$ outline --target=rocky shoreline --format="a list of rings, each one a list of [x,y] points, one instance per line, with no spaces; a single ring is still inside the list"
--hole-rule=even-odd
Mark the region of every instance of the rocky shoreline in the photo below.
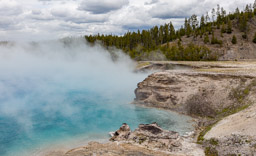
[[[250,84],[255,77],[247,76],[239,76],[223,74],[204,73],[192,72],[185,72],[187,73],[176,71],[165,71],[163,72],[158,72],[151,75],[142,82],[138,84],[138,88],[134,91],[136,96],[135,101],[136,104],[151,107],[167,109],[175,111],[189,115],[194,115],[211,117],[215,117],[217,114],[219,112],[226,108],[233,107],[237,107],[242,105],[235,100],[237,100],[232,93],[235,89],[240,88],[246,88],[247,85]]]
[[[199,66],[191,62],[172,62],[170,66],[178,69],[167,70],[170,68],[168,62],[159,63],[155,64],[151,63],[139,68],[143,71],[154,69],[159,71],[148,76],[144,81],[139,83],[135,93],[136,97],[133,103],[142,106],[165,109],[174,111],[191,116],[199,121],[195,131],[190,136],[180,136],[178,133],[164,130],[155,123],[147,125],[142,124],[132,132],[127,124],[123,124],[120,129],[113,133],[109,143],[102,144],[94,142],[89,143],[87,146],[71,150],[62,155],[68,156],[89,155],[108,155],[112,156],[119,155],[189,155],[193,156],[202,155],[256,155],[256,136],[254,123],[256,122],[256,106],[254,105],[256,101],[256,62],[232,62],[220,63],[198,62]],[[181,63],[184,68],[180,68]],[[226,72],[228,71],[236,71],[234,72]]]
[[[69,156],[92,155],[115,156],[131,156],[129,155],[138,156],[142,156],[140,155],[149,156],[182,156],[189,155],[193,156],[194,155],[203,156],[204,152],[201,146],[193,142],[191,135],[184,136],[180,136],[177,132],[164,130],[155,123],[149,124],[142,124],[136,129],[133,132],[128,125],[124,123],[118,130],[112,133],[112,136],[109,140],[110,142],[104,144],[96,142],[90,142],[87,146],[79,148],[73,149],[62,155],[65,156]]]
[[[138,84],[138,87],[135,91],[135,104],[151,107],[161,108],[171,110],[192,116],[197,118],[200,120],[198,124],[196,134],[199,136],[194,140],[198,143],[202,145],[206,155],[256,155],[256,137],[254,124],[256,121],[255,114],[256,108],[254,105],[256,101],[256,81],[255,62],[242,62],[230,64],[230,62],[220,64],[216,63],[200,62],[198,66],[191,62],[182,62],[181,64],[188,66],[192,63],[191,67],[195,70],[164,70],[160,69],[160,71],[152,74],[142,82]],[[158,61],[158,67],[166,66],[166,62],[161,66]],[[150,70],[149,66],[155,67],[152,63],[146,67]]]

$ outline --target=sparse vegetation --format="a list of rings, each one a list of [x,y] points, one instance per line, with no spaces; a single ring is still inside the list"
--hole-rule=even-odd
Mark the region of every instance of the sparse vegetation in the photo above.
[[[205,127],[199,134],[198,138],[197,139],[197,143],[200,144],[204,141],[204,135],[211,130],[214,125],[215,124],[217,123],[215,121],[215,123],[208,126]]]
[[[223,44],[222,40],[219,40],[215,37],[214,32],[212,35],[211,44],[217,44],[222,45]]]
[[[216,146],[219,144],[218,140],[213,138],[212,137],[209,141],[210,144]]]
[[[218,156],[218,152],[215,148],[211,147],[206,147],[204,153],[205,151],[205,155],[208,156]]]
[[[137,66],[136,68],[139,68],[144,67],[150,65],[150,62],[140,62]]]
[[[242,83],[241,86],[238,87],[233,89],[233,90],[230,95],[232,97],[230,98],[235,98],[239,104],[243,104],[245,99],[249,94],[253,86],[256,86],[256,80],[254,79],[251,83],[245,86]]]
[[[218,117],[221,118],[234,114],[243,110],[249,107],[250,105],[251,104],[247,104],[245,105],[233,108],[225,108],[221,111],[218,113]]]
[[[243,84],[234,89],[230,95],[231,98],[235,98],[237,101],[238,105],[235,105],[231,107],[225,108],[222,111],[218,112],[215,118],[210,119],[212,124],[209,125],[203,128],[203,129],[200,133],[197,139],[197,141],[200,145],[204,140],[204,135],[209,131],[210,131],[213,126],[225,117],[234,114],[243,110],[247,108],[251,105],[250,101],[246,101],[246,104],[245,101],[246,97],[249,95],[252,88],[256,86],[256,79],[254,79],[248,84],[247,85]],[[214,142],[214,140],[210,140],[211,145],[212,144],[216,144],[218,142]]]

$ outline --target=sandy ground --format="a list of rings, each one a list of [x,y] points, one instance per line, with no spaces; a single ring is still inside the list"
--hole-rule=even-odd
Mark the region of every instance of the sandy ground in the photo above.
[[[256,137],[256,104],[253,105],[247,109],[227,117],[222,120],[218,123],[205,135],[205,139],[216,138],[223,138],[224,136],[228,136],[232,134],[246,135],[254,137]]]
[[[144,61],[138,62],[138,64],[137,68],[142,68],[148,66],[149,66],[152,64],[166,64],[181,65],[191,67],[196,71],[214,72],[235,73],[240,74],[238,73],[249,74],[253,73],[256,74],[256,60],[249,60],[245,61],[213,61],[209,62],[199,61]]]

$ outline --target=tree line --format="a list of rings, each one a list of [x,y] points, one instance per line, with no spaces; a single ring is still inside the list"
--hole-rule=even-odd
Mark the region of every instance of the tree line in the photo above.
[[[214,29],[220,29],[221,36],[225,33],[232,34],[232,27],[236,24],[239,29],[243,34],[243,38],[246,39],[250,30],[249,29],[248,23],[256,14],[256,0],[255,0],[254,4],[246,5],[245,9],[241,11],[237,8],[234,13],[227,14],[226,10],[218,4],[216,10],[214,7],[211,11],[210,16],[208,12],[199,19],[197,15],[193,15],[189,18],[185,18],[184,25],[180,29],[176,30],[171,22],[159,26],[155,26],[150,29],[146,30],[139,30],[136,32],[131,32],[129,31],[122,36],[112,35],[96,34],[98,35],[86,35],[85,38],[89,43],[94,44],[99,40],[106,48],[115,47],[121,49],[128,54],[132,58],[137,60],[141,60],[143,56],[151,53],[156,51],[160,52],[165,55],[166,58],[170,60],[193,60],[197,61],[202,60],[214,60],[218,59],[218,56],[212,52],[205,46],[194,45],[192,42],[187,45],[182,45],[182,37],[192,37],[195,39],[199,37],[202,38],[205,44],[217,44],[221,46],[223,44],[222,40],[217,38],[214,33]],[[232,42],[234,44],[238,43],[235,35],[233,35]],[[173,41],[179,41],[175,44],[168,44]],[[256,43],[256,33],[253,42]]]

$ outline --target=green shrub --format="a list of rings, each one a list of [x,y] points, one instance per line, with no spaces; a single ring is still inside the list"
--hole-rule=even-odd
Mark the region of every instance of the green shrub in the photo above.
[[[243,39],[247,39],[247,34],[245,32],[242,36]]]
[[[237,39],[235,35],[233,35],[232,40],[232,44],[237,44]]]
[[[223,41],[221,40],[216,39],[218,38],[212,38],[211,43],[212,44],[217,44],[222,45],[223,43]]]
[[[211,138],[209,141],[210,144],[213,145],[217,146],[219,143],[217,139]]]
[[[229,34],[233,33],[232,32],[232,24],[231,20],[228,20],[228,24],[226,32]]]
[[[218,156],[218,151],[214,148],[210,147],[206,147],[204,153],[205,151],[205,155],[208,156]]]
[[[217,44],[222,45],[223,43],[223,41],[222,40],[218,40],[214,35],[214,34],[213,32],[211,40],[211,44]]]
[[[204,38],[204,43],[206,44],[210,42],[208,34],[206,34]]]
[[[227,29],[226,31],[226,27],[224,23],[223,24],[221,29],[221,33],[226,33]]]
[[[256,43],[256,32],[253,39],[253,43]]]

